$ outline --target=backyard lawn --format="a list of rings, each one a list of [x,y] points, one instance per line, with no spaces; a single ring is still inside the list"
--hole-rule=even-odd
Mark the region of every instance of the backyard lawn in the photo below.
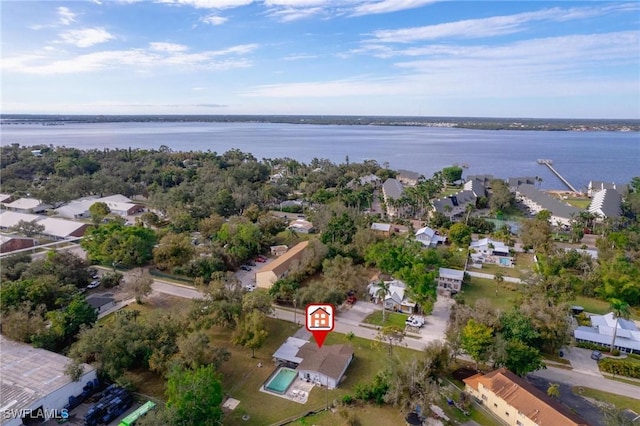
[[[583,296],[576,296],[569,304],[574,305],[582,306],[586,312],[591,313],[598,314],[602,315],[611,312],[610,303],[606,301],[599,299]],[[631,319],[636,320],[640,320],[640,313],[638,309],[630,308],[630,314]]]
[[[505,311],[516,305],[519,295],[518,290],[511,290],[506,286],[517,286],[518,284],[501,283],[496,295],[496,282],[493,280],[471,277],[469,284],[465,284],[460,294],[468,305],[473,305],[478,299],[488,299],[494,307]]]

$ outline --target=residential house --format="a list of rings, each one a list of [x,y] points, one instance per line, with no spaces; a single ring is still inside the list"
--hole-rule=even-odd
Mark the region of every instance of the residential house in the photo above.
[[[368,286],[368,290],[372,300],[376,303],[384,303],[385,309],[392,311],[401,312],[411,314],[415,312],[417,307],[416,303],[406,296],[406,286],[402,281],[397,280],[383,281],[389,287],[383,299],[377,294],[380,288],[380,281],[372,281]]]
[[[67,204],[54,210],[58,216],[71,219],[85,219],[91,217],[89,210],[92,205],[99,202],[105,203],[109,208],[112,214],[123,216],[129,216],[144,212],[145,208],[141,204],[132,203],[130,199],[120,194],[103,197],[92,196],[74,200]]]
[[[491,182],[495,179],[493,175],[487,174],[482,174],[478,175],[470,175],[466,177],[466,182],[475,180],[480,182],[485,188],[490,189],[491,187]]]
[[[513,177],[508,179],[507,183],[509,188],[511,192],[515,192],[520,185],[525,184],[533,185],[535,186],[538,181],[539,180],[535,177]]]
[[[415,172],[406,170],[399,170],[396,177],[399,182],[407,186],[416,186],[423,177],[420,173]]]
[[[484,375],[480,373],[463,380],[465,384],[465,390],[472,395],[489,410],[508,425],[517,426],[559,425],[566,426],[587,426],[588,422],[572,412],[559,402],[553,399],[522,378],[504,368],[502,368]]]
[[[572,218],[580,213],[580,209],[566,204],[542,191],[537,190],[534,185],[526,184],[522,184],[517,188],[516,193],[517,199],[530,209],[531,212],[535,214],[543,210],[548,210],[551,214],[551,223],[554,224],[570,225]]]
[[[380,178],[373,174],[369,174],[371,175],[364,176],[359,178],[358,180],[361,186],[363,186],[369,184],[375,187],[379,186],[380,182]]]
[[[471,260],[475,263],[490,263],[505,267],[514,267],[514,258],[512,255],[513,247],[508,246],[502,242],[494,240],[490,238],[484,238],[476,241],[472,241],[469,247]]]
[[[12,201],[12,195],[8,194],[0,194],[0,203],[8,203]]]
[[[404,189],[402,185],[398,180],[392,178],[388,178],[383,184],[382,189],[384,200],[386,207],[387,215],[391,217],[395,217],[402,214],[402,208],[394,207],[394,200],[400,200],[403,195]]]
[[[262,266],[255,274],[255,279],[257,287],[265,288],[268,289],[278,280],[285,277],[288,273],[290,268],[295,262],[299,263],[309,242],[307,240],[299,243],[273,261]]]
[[[588,210],[591,214],[597,215],[600,219],[611,218],[615,218],[621,216],[622,206],[622,197],[615,189],[604,189],[594,194]]]
[[[20,237],[9,235],[0,234],[0,253],[7,253],[36,246],[38,244],[37,240],[32,238]]]
[[[51,238],[55,240],[60,240],[69,238],[82,236],[89,225],[82,223],[61,219],[25,213],[21,213],[12,211],[5,211],[0,214],[0,229],[9,229],[16,225],[22,220],[26,222],[30,222],[34,221],[44,226],[45,228],[41,235]]]
[[[441,213],[450,218],[465,213],[468,204],[475,206],[478,197],[477,197],[473,191],[469,190],[464,190],[457,193],[441,199],[437,199],[432,201],[434,211]]]
[[[342,379],[354,356],[354,352],[352,347],[348,345],[323,345],[320,349],[315,343],[311,343],[305,340],[293,337],[289,337],[285,343],[272,355],[277,364],[289,366],[296,369],[300,379],[322,386],[326,386],[330,389],[336,388]]]
[[[601,191],[605,189],[612,189],[617,191],[621,195],[626,195],[628,191],[628,185],[624,184],[617,184],[613,182],[609,183],[610,182],[594,181],[590,181],[587,188],[587,195],[590,197],[594,196],[596,193]]]
[[[270,246],[270,253],[275,256],[281,256],[284,254],[288,251],[288,246],[284,245],[278,245],[274,246]]]
[[[52,206],[41,202],[40,200],[33,198],[20,198],[12,202],[4,204],[7,209],[13,211],[23,213],[41,213],[52,207]]]
[[[437,280],[437,286],[438,290],[446,294],[453,295],[461,291],[464,278],[464,270],[456,270],[448,268],[439,268],[439,274]]]
[[[482,180],[476,179],[471,180],[467,180],[464,184],[463,189],[467,191],[471,191],[476,197],[476,198],[487,197],[486,188]]]
[[[288,229],[292,230],[298,233],[303,233],[308,234],[314,232],[314,227],[312,223],[306,220],[298,218],[294,220],[289,223]]]
[[[415,236],[415,240],[420,242],[426,247],[435,247],[439,244],[443,244],[447,238],[438,234],[438,232],[429,227],[422,227],[416,231]]]
[[[586,342],[609,347],[613,341],[614,329],[616,335],[614,347],[623,352],[640,354],[640,331],[633,321],[627,320],[622,318],[616,319],[612,312],[605,315],[590,315],[591,326],[579,326],[574,331],[574,336],[577,342]]]
[[[372,223],[371,227],[371,231],[372,230],[380,234],[387,236],[391,234],[392,225],[387,223]]]

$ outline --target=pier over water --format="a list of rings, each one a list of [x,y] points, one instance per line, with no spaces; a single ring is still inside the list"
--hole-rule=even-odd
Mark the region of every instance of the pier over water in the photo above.
[[[546,165],[572,192],[579,193],[580,192],[564,178],[552,165],[554,161],[547,159],[539,159],[537,160],[538,164]]]

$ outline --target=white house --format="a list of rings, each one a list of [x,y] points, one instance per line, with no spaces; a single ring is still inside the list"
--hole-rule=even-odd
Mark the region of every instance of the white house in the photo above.
[[[6,203],[5,206],[8,210],[24,213],[41,213],[48,209],[49,209],[53,206],[43,203],[39,200],[34,198],[20,198],[10,203]]]
[[[384,303],[385,309],[400,312],[411,314],[415,312],[417,307],[416,303],[406,296],[406,286],[402,281],[396,280],[384,281],[384,283],[389,286],[389,288],[382,302]],[[370,296],[376,303],[380,303],[381,299],[378,293],[380,286],[380,281],[373,281],[368,286],[368,291]]]
[[[440,236],[436,231],[429,227],[424,227],[417,230],[415,234],[415,240],[420,242],[426,247],[435,247],[439,244],[443,244],[446,240],[446,237]]]
[[[456,270],[447,268],[439,268],[439,274],[437,280],[437,286],[438,290],[442,291],[451,295],[458,293],[462,287],[464,276],[464,271],[460,270]]]
[[[314,227],[312,223],[303,219],[295,219],[289,223],[288,229],[292,230],[298,233],[306,233],[306,234],[314,232]]]
[[[579,326],[574,331],[574,336],[577,342],[581,341],[598,344],[604,346],[610,346],[612,342],[615,328],[617,324],[616,337],[614,347],[623,352],[640,354],[640,331],[633,321],[627,320],[620,318],[617,320],[612,312],[605,315],[592,315],[590,318],[592,326]]]
[[[497,241],[490,238],[484,238],[476,241],[472,241],[469,247],[471,260],[475,263],[490,263],[505,267],[514,267],[514,259],[510,252],[514,249],[500,241]]]

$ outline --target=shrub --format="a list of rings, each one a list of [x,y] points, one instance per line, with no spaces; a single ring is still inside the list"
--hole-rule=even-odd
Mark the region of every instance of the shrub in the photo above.
[[[596,343],[580,341],[576,343],[576,346],[580,348],[592,350],[602,350],[606,351],[610,348],[608,346],[596,344]]]
[[[612,374],[624,376],[634,378],[640,378],[640,363],[632,360],[620,359],[605,358],[599,362],[599,366],[601,370]]]
[[[611,353],[612,355],[617,357],[618,356],[620,355],[620,351],[618,349],[614,349]]]
[[[353,397],[351,395],[347,394],[342,397],[342,404],[346,405],[350,405],[353,401]]]

